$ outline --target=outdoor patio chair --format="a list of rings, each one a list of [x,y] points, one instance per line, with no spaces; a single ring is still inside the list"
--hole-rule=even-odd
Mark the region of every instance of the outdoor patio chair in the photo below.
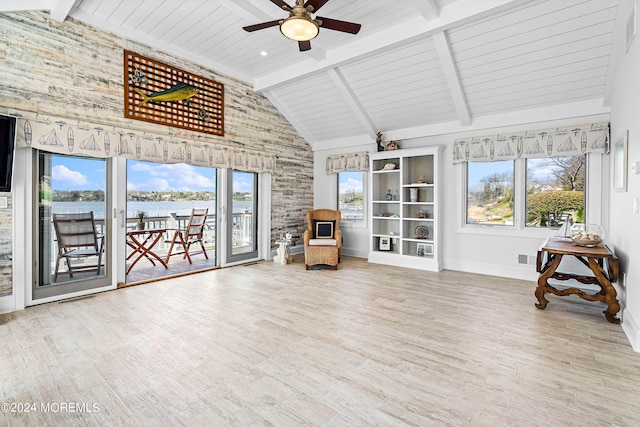
[[[185,229],[180,229],[176,230],[173,237],[167,254],[166,261],[167,263],[172,253],[173,248],[176,243],[182,246],[184,250],[184,258],[188,259],[189,263],[193,264],[189,252],[191,245],[195,243],[199,243],[202,249],[205,259],[209,259],[203,242],[204,228],[206,224],[206,220],[208,215],[208,209],[193,209],[187,226]]]
[[[54,283],[58,278],[60,260],[65,259],[69,276],[73,277],[73,271],[91,269],[96,268],[97,273],[95,274],[100,275],[102,260],[102,256],[104,252],[104,236],[98,236],[96,229],[93,212],[65,214],[53,214],[53,224],[56,236],[57,244],[57,253],[54,277]],[[86,265],[74,266],[70,260],[86,259],[93,257],[97,257],[97,265]]]

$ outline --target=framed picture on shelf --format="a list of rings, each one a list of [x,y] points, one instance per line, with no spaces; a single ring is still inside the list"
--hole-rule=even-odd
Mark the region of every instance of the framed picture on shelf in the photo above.
[[[390,251],[391,249],[391,239],[387,237],[381,237],[379,241],[379,250],[382,251]]]
[[[429,243],[418,243],[417,246],[417,255],[420,256],[432,256],[433,254],[433,244]]]

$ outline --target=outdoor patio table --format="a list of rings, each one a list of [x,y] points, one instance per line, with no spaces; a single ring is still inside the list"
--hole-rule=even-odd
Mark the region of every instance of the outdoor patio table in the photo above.
[[[167,268],[166,262],[153,251],[153,249],[158,242],[167,230],[168,229],[150,229],[146,230],[136,230],[127,232],[127,245],[134,250],[126,257],[127,261],[136,256],[133,261],[126,270],[126,274],[128,274],[138,261],[144,257],[146,258],[155,266],[155,260],[166,268]]]

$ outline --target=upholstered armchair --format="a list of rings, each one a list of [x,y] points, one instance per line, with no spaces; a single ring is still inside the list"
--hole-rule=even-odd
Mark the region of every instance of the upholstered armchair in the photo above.
[[[305,263],[307,271],[311,265],[316,265],[320,264],[333,266],[336,271],[340,261],[340,252],[342,240],[341,233],[339,229],[339,223],[341,216],[341,211],[325,209],[307,211],[306,217],[308,228],[304,233]]]

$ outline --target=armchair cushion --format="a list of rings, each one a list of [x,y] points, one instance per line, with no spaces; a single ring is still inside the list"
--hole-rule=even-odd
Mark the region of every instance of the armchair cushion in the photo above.
[[[335,221],[323,220],[313,220],[314,239],[334,239],[334,235]]]
[[[337,240],[335,239],[322,238],[320,239],[311,239],[308,241],[308,245],[311,246],[337,246]]]

